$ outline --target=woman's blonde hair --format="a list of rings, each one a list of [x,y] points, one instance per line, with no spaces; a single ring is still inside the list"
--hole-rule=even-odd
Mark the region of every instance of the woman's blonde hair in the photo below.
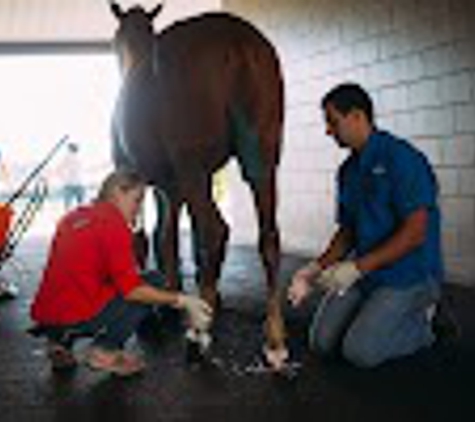
[[[145,187],[146,183],[144,179],[136,172],[129,169],[121,168],[112,172],[105,178],[100,187],[98,193],[96,200],[99,201],[105,201],[110,200],[115,190],[118,189],[125,192],[138,188]]]

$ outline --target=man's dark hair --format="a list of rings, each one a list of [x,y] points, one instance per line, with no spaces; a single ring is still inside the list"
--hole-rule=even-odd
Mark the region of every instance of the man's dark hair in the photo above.
[[[323,98],[321,104],[323,108],[331,104],[335,107],[336,110],[345,115],[354,109],[363,111],[372,125],[374,121],[373,101],[369,95],[360,85],[353,83],[345,83],[337,86],[328,92]]]

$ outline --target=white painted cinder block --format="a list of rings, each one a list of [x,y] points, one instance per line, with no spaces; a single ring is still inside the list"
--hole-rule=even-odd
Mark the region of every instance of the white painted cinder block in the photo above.
[[[442,164],[446,165],[466,167],[475,165],[475,134],[467,134],[465,135],[457,135],[449,136],[441,143],[442,151]],[[475,114],[473,118],[475,119]]]
[[[430,163],[435,166],[439,165],[442,161],[441,156],[442,158],[441,149],[441,141],[431,137],[429,138],[412,138],[411,142],[426,155]]]
[[[416,108],[413,112],[413,126],[414,134],[418,136],[429,137],[445,136],[454,133],[455,120],[453,107],[439,107],[437,108]]]
[[[472,20],[470,33],[466,34],[465,38],[457,40],[454,43],[451,47],[451,57],[449,57],[450,62],[452,70],[454,71],[458,70],[473,69],[475,61],[475,50],[473,47],[473,39],[474,35],[473,30],[473,22]]]
[[[474,88],[473,83],[473,78],[471,72],[467,71],[463,71],[455,74],[451,74],[441,77],[440,82],[440,99],[442,103],[463,103],[470,102],[473,97],[473,92]]]
[[[475,168],[472,167],[468,168],[463,168],[459,169],[459,174],[460,184],[459,188],[460,194],[466,196],[475,197]]]
[[[440,95],[439,84],[437,79],[426,79],[417,81],[409,85],[408,90],[408,106],[411,108],[434,107],[440,106]]]
[[[471,102],[473,103],[458,105],[455,108],[455,127],[457,132],[468,133],[475,133],[475,103]]]
[[[455,168],[436,168],[436,173],[440,187],[440,191],[441,195],[448,196],[454,196],[459,193],[460,185],[458,177],[459,177],[459,171]]]
[[[393,115],[393,129],[395,133],[404,138],[411,140],[414,134],[412,124],[412,113],[407,111],[403,112],[398,112]]]
[[[403,75],[406,80],[414,82],[423,78],[425,74],[425,68],[423,59],[421,55],[417,53],[413,53],[403,57],[406,62],[405,67],[406,65],[405,72]]]
[[[445,225],[454,228],[469,228],[474,225],[475,213],[475,199],[471,197],[450,197],[442,199],[442,213]]]
[[[440,76],[455,71],[454,67],[458,64],[453,62],[456,51],[453,44],[446,44],[443,45],[424,50],[420,52],[424,67],[424,75],[431,78]]]

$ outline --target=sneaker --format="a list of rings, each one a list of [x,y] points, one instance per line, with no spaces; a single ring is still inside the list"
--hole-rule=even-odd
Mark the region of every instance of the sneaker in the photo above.
[[[211,357],[210,352],[211,340],[212,342],[211,335],[207,332],[202,332],[196,331],[192,329],[187,329],[185,336],[185,350],[186,362],[191,365],[203,365],[207,363]]]
[[[442,306],[439,304],[431,320],[432,330],[436,337],[438,343],[451,344],[456,343],[460,339],[461,335],[461,329],[454,315],[446,306]]]
[[[86,356],[85,363],[92,369],[107,372],[116,375],[125,377],[137,374],[143,371],[146,366],[144,361],[139,356],[120,350],[116,350],[112,351],[103,349],[98,347],[91,347]]]
[[[72,351],[61,344],[49,341],[47,347],[47,355],[51,363],[51,366],[54,371],[61,371],[74,369],[77,365],[77,361]]]

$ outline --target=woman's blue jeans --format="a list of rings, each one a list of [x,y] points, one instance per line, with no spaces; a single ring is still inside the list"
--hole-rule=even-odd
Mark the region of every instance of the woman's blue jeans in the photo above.
[[[121,349],[129,338],[135,333],[138,327],[145,317],[155,309],[152,305],[147,305],[126,301],[123,297],[119,295],[106,305],[104,309],[95,316],[91,320],[68,326],[54,327],[47,336],[66,347],[72,347],[74,340],[83,337],[93,337],[92,345],[110,350],[114,350]],[[160,288],[163,284],[163,278],[158,272],[148,272],[141,275],[146,282],[156,287]]]
[[[333,355],[340,352],[349,362],[361,367],[374,367],[389,359],[411,354],[423,347],[430,346],[435,339],[428,314],[428,308],[437,302],[440,295],[440,286],[428,283],[421,283],[405,288],[379,287],[370,292],[364,292],[356,286],[351,287],[344,295],[329,293],[322,297],[314,316],[310,329],[310,347],[322,355]]]

